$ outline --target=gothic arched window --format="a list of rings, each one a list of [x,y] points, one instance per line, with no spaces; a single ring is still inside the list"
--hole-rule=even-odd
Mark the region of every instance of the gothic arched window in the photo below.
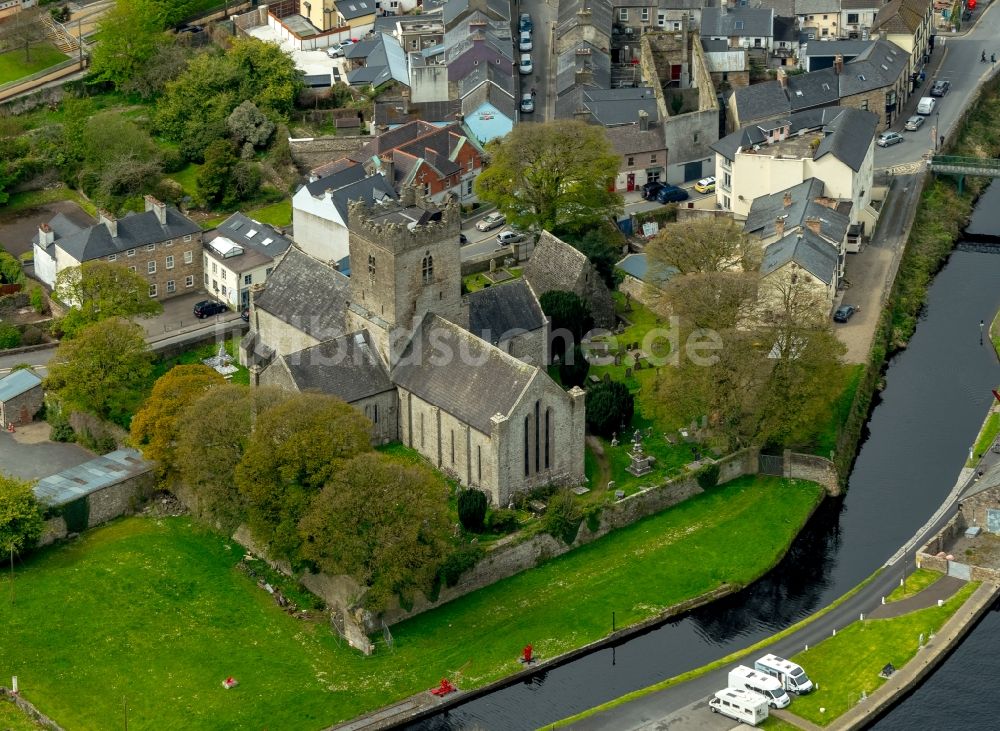
[[[371,282],[375,282],[375,257],[371,253],[368,257],[368,272]]]
[[[433,258],[428,252],[422,260],[422,281],[424,285],[431,283],[434,277],[433,264]]]

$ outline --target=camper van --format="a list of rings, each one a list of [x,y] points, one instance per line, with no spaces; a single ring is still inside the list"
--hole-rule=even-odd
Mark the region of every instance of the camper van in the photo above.
[[[755,726],[767,719],[768,715],[768,701],[764,696],[741,688],[729,688],[716,692],[709,702],[709,707],[712,712],[721,714],[743,723]]]
[[[768,674],[741,665],[730,671],[728,678],[728,684],[730,688],[744,688],[764,696],[767,700],[770,707],[781,709],[787,707],[791,701],[790,697],[778,679]]]
[[[794,692],[798,694],[807,694],[813,690],[813,684],[804,671],[799,665],[772,654],[768,654],[758,659],[754,665],[754,669],[760,672],[765,673],[777,679],[787,691]]]
[[[927,116],[933,114],[936,108],[937,100],[932,97],[922,97],[919,101],[916,110],[917,114]]]

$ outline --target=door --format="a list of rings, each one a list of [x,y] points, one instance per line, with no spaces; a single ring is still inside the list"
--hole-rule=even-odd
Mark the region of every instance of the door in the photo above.
[[[635,187],[635,173],[627,173],[627,191],[630,192],[634,191]]]
[[[698,180],[703,177],[702,168],[703,161],[684,163],[684,181]]]

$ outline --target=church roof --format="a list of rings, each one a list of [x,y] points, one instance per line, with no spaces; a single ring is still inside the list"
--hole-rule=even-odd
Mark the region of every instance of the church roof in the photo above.
[[[491,434],[491,417],[496,413],[508,416],[538,370],[505,353],[455,324],[429,313],[424,317],[390,375],[395,384],[425,401],[438,407],[484,434]]]
[[[611,294],[588,258],[577,249],[548,232],[543,230],[536,244],[531,258],[523,269],[523,277],[539,297],[553,290],[571,291],[589,302],[596,324],[602,327],[611,327],[614,319],[614,306]]]
[[[330,265],[305,253],[296,246],[291,246],[268,277],[263,291],[254,294],[254,306],[316,339],[324,341],[343,334],[343,318],[349,302],[349,279]]]
[[[515,332],[526,331],[530,332],[542,328],[545,322],[545,316],[533,291],[524,279],[518,279],[513,282],[485,288],[469,295],[469,311],[470,331],[488,342],[495,343]]]
[[[292,379],[300,391],[317,391],[336,396],[350,403],[393,389],[387,370],[367,331],[362,330],[342,336],[282,357]]]

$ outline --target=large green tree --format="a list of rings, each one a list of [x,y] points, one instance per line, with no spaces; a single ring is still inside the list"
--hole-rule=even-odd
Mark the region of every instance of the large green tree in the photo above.
[[[666,224],[650,242],[647,248],[648,257],[659,267],[671,268],[683,274],[735,271],[758,271],[761,260],[761,242],[745,233],[740,225],[727,217],[707,217]]]
[[[31,482],[25,481],[0,473],[0,550],[5,554],[12,552],[19,554],[34,547],[42,533],[44,525],[42,508],[34,496]]]
[[[99,22],[100,41],[95,47],[91,56],[91,73],[94,81],[111,83],[118,89],[124,88],[143,71],[156,54],[159,46],[166,42],[164,34],[165,21],[162,4],[153,0],[118,0]]]
[[[584,335],[592,329],[594,324],[589,304],[573,292],[558,290],[552,290],[542,295],[539,300],[543,313],[551,318],[550,337],[550,358],[563,357],[568,346],[571,350],[582,342]],[[571,338],[571,342],[567,342],[567,333]]]
[[[314,497],[300,524],[303,555],[328,573],[347,573],[369,588],[365,598],[366,605],[375,610],[382,609],[393,595],[409,597],[414,589],[428,590],[447,551],[449,531],[447,484],[423,465],[402,464],[378,453],[370,452],[356,456],[340,466],[320,493]]]
[[[152,357],[139,326],[119,318],[111,318],[86,326],[72,339],[64,340],[55,353],[46,383],[46,388],[55,393],[67,408],[94,413],[99,417],[126,424],[130,415],[139,404],[148,388],[152,366]]]
[[[478,198],[496,205],[510,221],[525,227],[552,230],[565,226],[577,228],[605,221],[623,208],[622,197],[613,191],[620,159],[614,152],[601,127],[580,122],[559,120],[542,124],[517,124],[507,136],[486,144],[489,166],[476,178],[475,187]]]
[[[112,317],[151,317],[162,312],[162,305],[156,300],[149,297],[149,285],[144,277],[123,265],[102,260],[93,260],[74,267],[65,268],[56,275],[55,294],[63,302],[73,306],[63,320],[63,331],[71,336],[82,328],[95,322]]]

